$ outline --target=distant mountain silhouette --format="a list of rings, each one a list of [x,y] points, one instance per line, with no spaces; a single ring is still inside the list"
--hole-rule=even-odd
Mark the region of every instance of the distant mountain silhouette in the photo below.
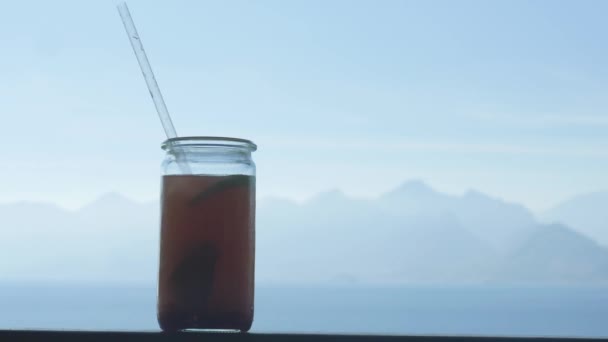
[[[38,280],[91,282],[136,283],[153,281],[157,267],[158,235],[158,205],[136,203],[118,194],[107,194],[76,211],[68,211],[51,204],[25,202],[16,204],[0,205],[0,216],[4,225],[0,229],[0,258],[5,261],[0,266],[0,273],[5,280]]]
[[[505,252],[519,243],[525,236],[533,231],[536,224],[533,214],[522,206],[517,204],[507,203],[501,200],[489,197],[479,192],[471,190],[462,196],[451,196],[439,193],[420,181],[405,182],[401,187],[381,197],[378,202],[383,208],[394,214],[405,216],[422,214],[435,216],[447,214],[452,215],[457,222],[498,252]]]
[[[521,205],[506,202],[473,190],[459,196],[447,195],[437,191],[421,180],[410,181],[375,199],[354,199],[337,190],[322,193],[301,204],[277,198],[258,201],[256,278],[261,283],[288,284],[477,284],[488,283],[511,284],[603,284],[608,282],[608,250],[563,224],[546,225],[537,222],[532,214]],[[67,211],[53,205],[27,202],[0,205],[0,216],[4,225],[0,229],[0,280],[46,280],[72,282],[155,283],[158,261],[159,203],[138,203],[115,193],[105,195],[75,211]],[[586,214],[597,218],[604,214],[599,206],[594,207],[600,212],[590,212],[591,204],[585,203]]]
[[[97,215],[103,212],[112,212],[132,210],[139,206],[139,203],[135,202],[120,194],[115,192],[111,192],[102,195],[93,201],[80,208],[78,211],[79,214],[88,214]]]
[[[556,222],[562,222],[595,240],[603,246],[608,246],[608,191],[597,192],[581,195],[565,201],[552,208],[543,214],[543,219]]]
[[[608,284],[608,251],[590,239],[577,233],[563,225],[555,224],[543,226],[518,248],[510,253],[509,257],[504,259],[504,264],[499,267],[492,280],[499,283],[504,281],[517,283],[580,284],[593,285]]]

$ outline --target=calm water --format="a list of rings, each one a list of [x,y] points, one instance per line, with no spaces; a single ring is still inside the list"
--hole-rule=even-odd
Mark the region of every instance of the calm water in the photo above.
[[[297,288],[275,288],[263,287],[257,289],[254,331],[329,332],[397,334],[549,335],[557,336],[608,336],[608,289],[520,288]],[[13,328],[121,330],[158,330],[155,319],[155,288],[28,286],[0,285],[0,329]]]

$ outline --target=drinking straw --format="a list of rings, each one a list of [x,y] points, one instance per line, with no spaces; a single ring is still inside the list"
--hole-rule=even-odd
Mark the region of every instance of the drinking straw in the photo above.
[[[168,139],[176,138],[177,134],[172,122],[171,118],[159,87],[148,59],[142,43],[131,15],[126,2],[120,2],[117,7],[134,52],[145,80],[165,132]],[[188,164],[179,157],[182,154],[176,153],[176,158],[180,167],[184,173],[191,173]]]

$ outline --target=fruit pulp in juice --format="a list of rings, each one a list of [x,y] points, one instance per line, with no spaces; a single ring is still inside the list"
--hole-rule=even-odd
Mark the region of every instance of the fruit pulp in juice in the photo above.
[[[249,330],[253,321],[255,220],[255,177],[243,175],[215,176],[202,175],[169,175],[162,178],[161,236],[158,299],[158,320],[162,330],[169,331],[188,329],[231,329],[243,331]]]

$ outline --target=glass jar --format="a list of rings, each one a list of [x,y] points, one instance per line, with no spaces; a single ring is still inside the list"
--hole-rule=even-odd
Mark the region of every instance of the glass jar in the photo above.
[[[161,147],[167,152],[162,167],[161,224],[158,302],[158,319],[161,329],[168,331],[187,329],[231,329],[245,331],[250,329],[253,319],[254,291],[255,205],[255,165],[250,155],[258,147],[249,140],[218,137],[180,137],[165,141]]]

